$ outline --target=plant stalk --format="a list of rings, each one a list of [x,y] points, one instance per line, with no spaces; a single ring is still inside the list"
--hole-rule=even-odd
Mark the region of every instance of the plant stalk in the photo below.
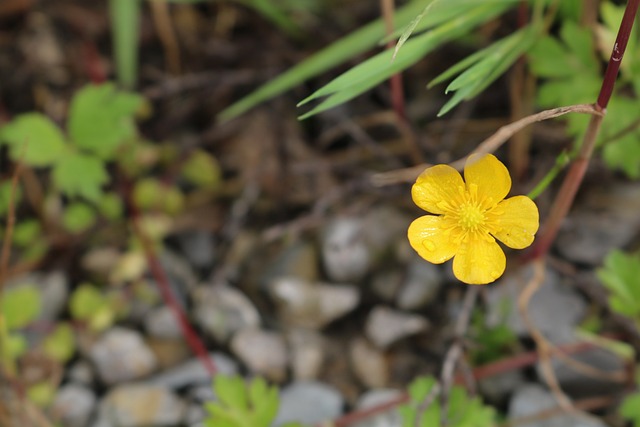
[[[555,239],[563,220],[566,217],[584,177],[597,140],[602,121],[605,116],[595,115],[591,118],[579,152],[564,180],[555,200],[541,236],[538,240],[531,253],[530,258],[537,258],[546,255]],[[606,108],[612,95],[616,80],[637,12],[640,0],[629,0],[626,7],[612,51],[598,98],[594,106],[596,110],[606,113]]]

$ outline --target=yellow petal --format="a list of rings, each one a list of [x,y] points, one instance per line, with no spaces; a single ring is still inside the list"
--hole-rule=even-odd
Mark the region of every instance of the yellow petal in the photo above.
[[[427,215],[418,218],[411,223],[408,230],[408,238],[411,245],[420,256],[431,263],[440,264],[452,258],[457,252],[459,245],[453,243],[451,238],[443,229],[443,218],[439,216]]]
[[[525,196],[515,196],[500,202],[496,208],[497,211],[504,212],[496,217],[494,224],[499,227],[497,232],[492,233],[495,237],[509,247],[516,249],[522,249],[530,246],[539,227],[539,215],[537,206],[531,199]]]
[[[472,238],[470,237],[460,248],[453,261],[453,271],[456,278],[465,283],[470,284],[487,284],[493,282],[503,274],[506,266],[506,258],[503,251],[494,239]]]
[[[464,175],[467,189],[472,196],[476,190],[477,192],[478,201],[488,208],[495,205],[506,197],[510,190],[511,186],[511,179],[507,168],[496,157],[491,154],[472,154],[467,160],[464,170]]]
[[[462,189],[464,189],[464,183],[459,172],[453,168],[447,165],[436,165],[425,170],[417,179],[412,188],[412,197],[416,205],[428,212],[436,214],[442,214],[446,212],[449,204],[453,199],[459,197]]]

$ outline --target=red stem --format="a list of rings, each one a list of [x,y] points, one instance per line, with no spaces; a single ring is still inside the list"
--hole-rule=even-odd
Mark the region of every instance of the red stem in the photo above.
[[[131,218],[134,232],[136,236],[140,239],[151,273],[159,289],[164,302],[172,311],[178,322],[183,335],[192,351],[199,359],[210,375],[214,376],[217,371],[215,364],[209,356],[205,346],[189,322],[187,316],[172,292],[167,274],[156,256],[152,243],[139,225],[140,212],[130,196],[130,192],[127,192],[127,199],[131,214]]]
[[[545,225],[545,229],[538,240],[527,258],[535,258],[543,256],[547,253],[555,239],[562,223],[572,205],[587,169],[596,141],[603,118],[602,116],[592,116],[579,153],[566,176],[561,188],[557,195]],[[605,74],[595,108],[601,111],[605,110],[612,95],[618,73],[627,45],[640,2],[640,0],[629,0],[624,13]]]

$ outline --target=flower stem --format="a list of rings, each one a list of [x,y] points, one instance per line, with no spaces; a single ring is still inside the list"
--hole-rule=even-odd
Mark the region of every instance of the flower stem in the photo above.
[[[570,169],[557,195],[548,218],[543,233],[532,250],[531,258],[543,257],[548,251],[556,237],[561,224],[573,203],[576,194],[582,182],[595,146],[603,118],[603,116],[595,115],[591,118],[579,152]],[[612,51],[597,101],[595,105],[595,109],[604,113],[612,94],[619,69],[630,35],[638,8],[640,0],[629,0],[626,7]]]

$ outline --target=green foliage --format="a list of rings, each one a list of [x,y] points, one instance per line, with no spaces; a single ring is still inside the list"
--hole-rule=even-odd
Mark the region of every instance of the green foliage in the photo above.
[[[493,327],[487,327],[485,317],[481,310],[476,310],[473,314],[470,330],[470,337],[473,341],[474,345],[471,351],[471,358],[475,364],[485,364],[502,358],[518,343],[517,336],[507,324],[506,320]],[[505,304],[505,315],[509,307]]]
[[[115,59],[117,77],[119,82],[123,87],[131,89],[135,86],[137,80],[138,62],[138,42],[140,15],[140,0],[109,0],[109,9]]]
[[[84,283],[79,286],[73,293],[71,297],[69,307],[71,315],[74,319],[85,321],[93,331],[100,331],[105,329],[112,325],[117,314],[112,300],[108,298],[96,287],[90,284]]]
[[[72,153],[59,161],[53,169],[52,174],[53,182],[62,192],[71,197],[79,196],[96,203],[100,199],[102,192],[102,186],[108,182],[109,177],[104,164],[100,159],[92,156],[79,153]]]
[[[640,322],[640,287],[638,287],[638,277],[640,277],[640,255],[636,254],[626,254],[618,250],[614,250],[606,256],[604,267],[598,270],[597,274],[599,278],[610,293],[608,300],[610,308],[617,313],[633,318]]]
[[[442,425],[442,416],[436,393],[436,380],[432,377],[417,377],[409,387],[410,403],[403,405],[398,409],[402,419],[402,427],[430,427]],[[483,405],[479,398],[469,396],[464,388],[459,386],[455,386],[450,390],[447,417],[447,425],[454,427],[489,427],[496,424],[496,413],[492,407]],[[429,405],[423,408],[423,404],[427,398],[432,399]],[[415,423],[419,417],[419,424]],[[420,409],[424,412],[419,413]]]
[[[209,414],[203,424],[208,427],[270,427],[277,413],[279,401],[277,387],[269,386],[263,378],[257,377],[248,383],[241,377],[233,376],[215,375],[213,382],[213,389],[219,401],[206,403],[205,407]],[[287,427],[300,426],[296,423],[288,423]]]
[[[187,161],[183,164],[181,172],[182,177],[189,182],[197,186],[215,190],[220,185],[222,178],[222,174],[220,166],[215,158],[208,153],[202,150],[195,150],[190,156]]]
[[[67,362],[73,355],[75,351],[75,339],[72,329],[68,323],[59,323],[53,331],[45,339],[43,346],[45,353],[54,359],[62,363]]]
[[[495,17],[507,9],[513,3],[509,1],[476,3],[463,0],[451,0],[445,3],[449,8],[457,8],[458,14],[453,18],[445,12],[444,6],[435,10],[433,14],[438,13],[437,18],[432,18],[434,27],[422,34],[411,37],[394,56],[394,49],[387,49],[344,73],[299,103],[299,106],[322,97],[327,98],[310,111],[299,118],[303,119],[341,104],[359,95],[399,72],[414,64],[430,52],[448,42],[465,34],[478,25]]]
[[[219,114],[218,119],[222,121],[227,121],[240,115],[259,104],[272,98],[292,88],[308,79],[318,75],[374,47],[385,36],[385,27],[382,19],[378,19],[373,22],[362,27],[306,59],[227,108]],[[425,7],[425,2],[413,1],[397,10],[394,17],[395,27],[402,27],[409,23]]]
[[[8,180],[0,184],[0,217],[6,214],[9,208],[9,204],[11,199],[12,191],[12,182]],[[19,204],[22,196],[22,192],[20,186],[18,185],[15,192],[13,202],[15,207]]]
[[[640,392],[636,392],[626,397],[619,409],[619,412],[621,416],[631,421],[633,426],[634,427],[640,427]]]
[[[65,229],[73,233],[79,233],[87,230],[95,223],[96,219],[95,210],[85,203],[77,202],[67,205],[63,213],[62,220]]]
[[[47,117],[39,113],[33,112],[20,115],[0,129],[0,143],[4,142],[9,146],[11,158],[16,161],[22,161],[33,166],[50,166],[64,156],[68,148],[64,136],[58,127]]]
[[[99,85],[88,85],[78,92],[73,98],[71,103],[68,124],[68,130],[71,141],[78,147],[94,154],[100,158],[109,160],[113,158],[120,145],[136,136],[137,132],[133,115],[144,105],[144,99],[136,94],[116,91],[115,87],[111,82]]]
[[[464,100],[472,99],[484,90],[507,70],[522,55],[534,44],[541,31],[535,26],[528,26],[514,33],[471,55],[452,67],[429,84],[429,88],[461,72],[463,72],[447,86],[445,93],[456,91],[455,95],[442,107],[438,114],[439,117],[445,114]]]
[[[580,27],[572,21],[566,21],[560,31],[561,42],[550,36],[540,39],[529,53],[529,61],[532,72],[545,80],[538,90],[538,103],[543,107],[553,107],[583,103],[592,103],[596,100],[602,81],[600,64],[591,30]],[[620,169],[633,178],[640,178],[640,130],[637,125],[637,112],[640,108],[640,101],[637,97],[640,89],[640,55],[635,47],[638,32],[634,30],[621,65],[622,75],[615,92],[607,108],[607,115],[603,123],[598,141],[598,145],[603,145],[603,157],[607,165],[613,169]],[[598,34],[602,56],[608,60],[625,6],[615,6],[609,2],[602,2],[601,14],[605,25],[599,29]],[[580,143],[589,119],[586,115],[568,115],[563,118],[568,121],[568,132]],[[636,97],[629,97],[629,85],[635,89]]]
[[[19,329],[23,328],[35,320],[39,314],[42,303],[40,294],[34,285],[27,285],[12,289],[6,290],[0,302],[0,312],[4,315],[6,326],[9,330],[14,329]]]

